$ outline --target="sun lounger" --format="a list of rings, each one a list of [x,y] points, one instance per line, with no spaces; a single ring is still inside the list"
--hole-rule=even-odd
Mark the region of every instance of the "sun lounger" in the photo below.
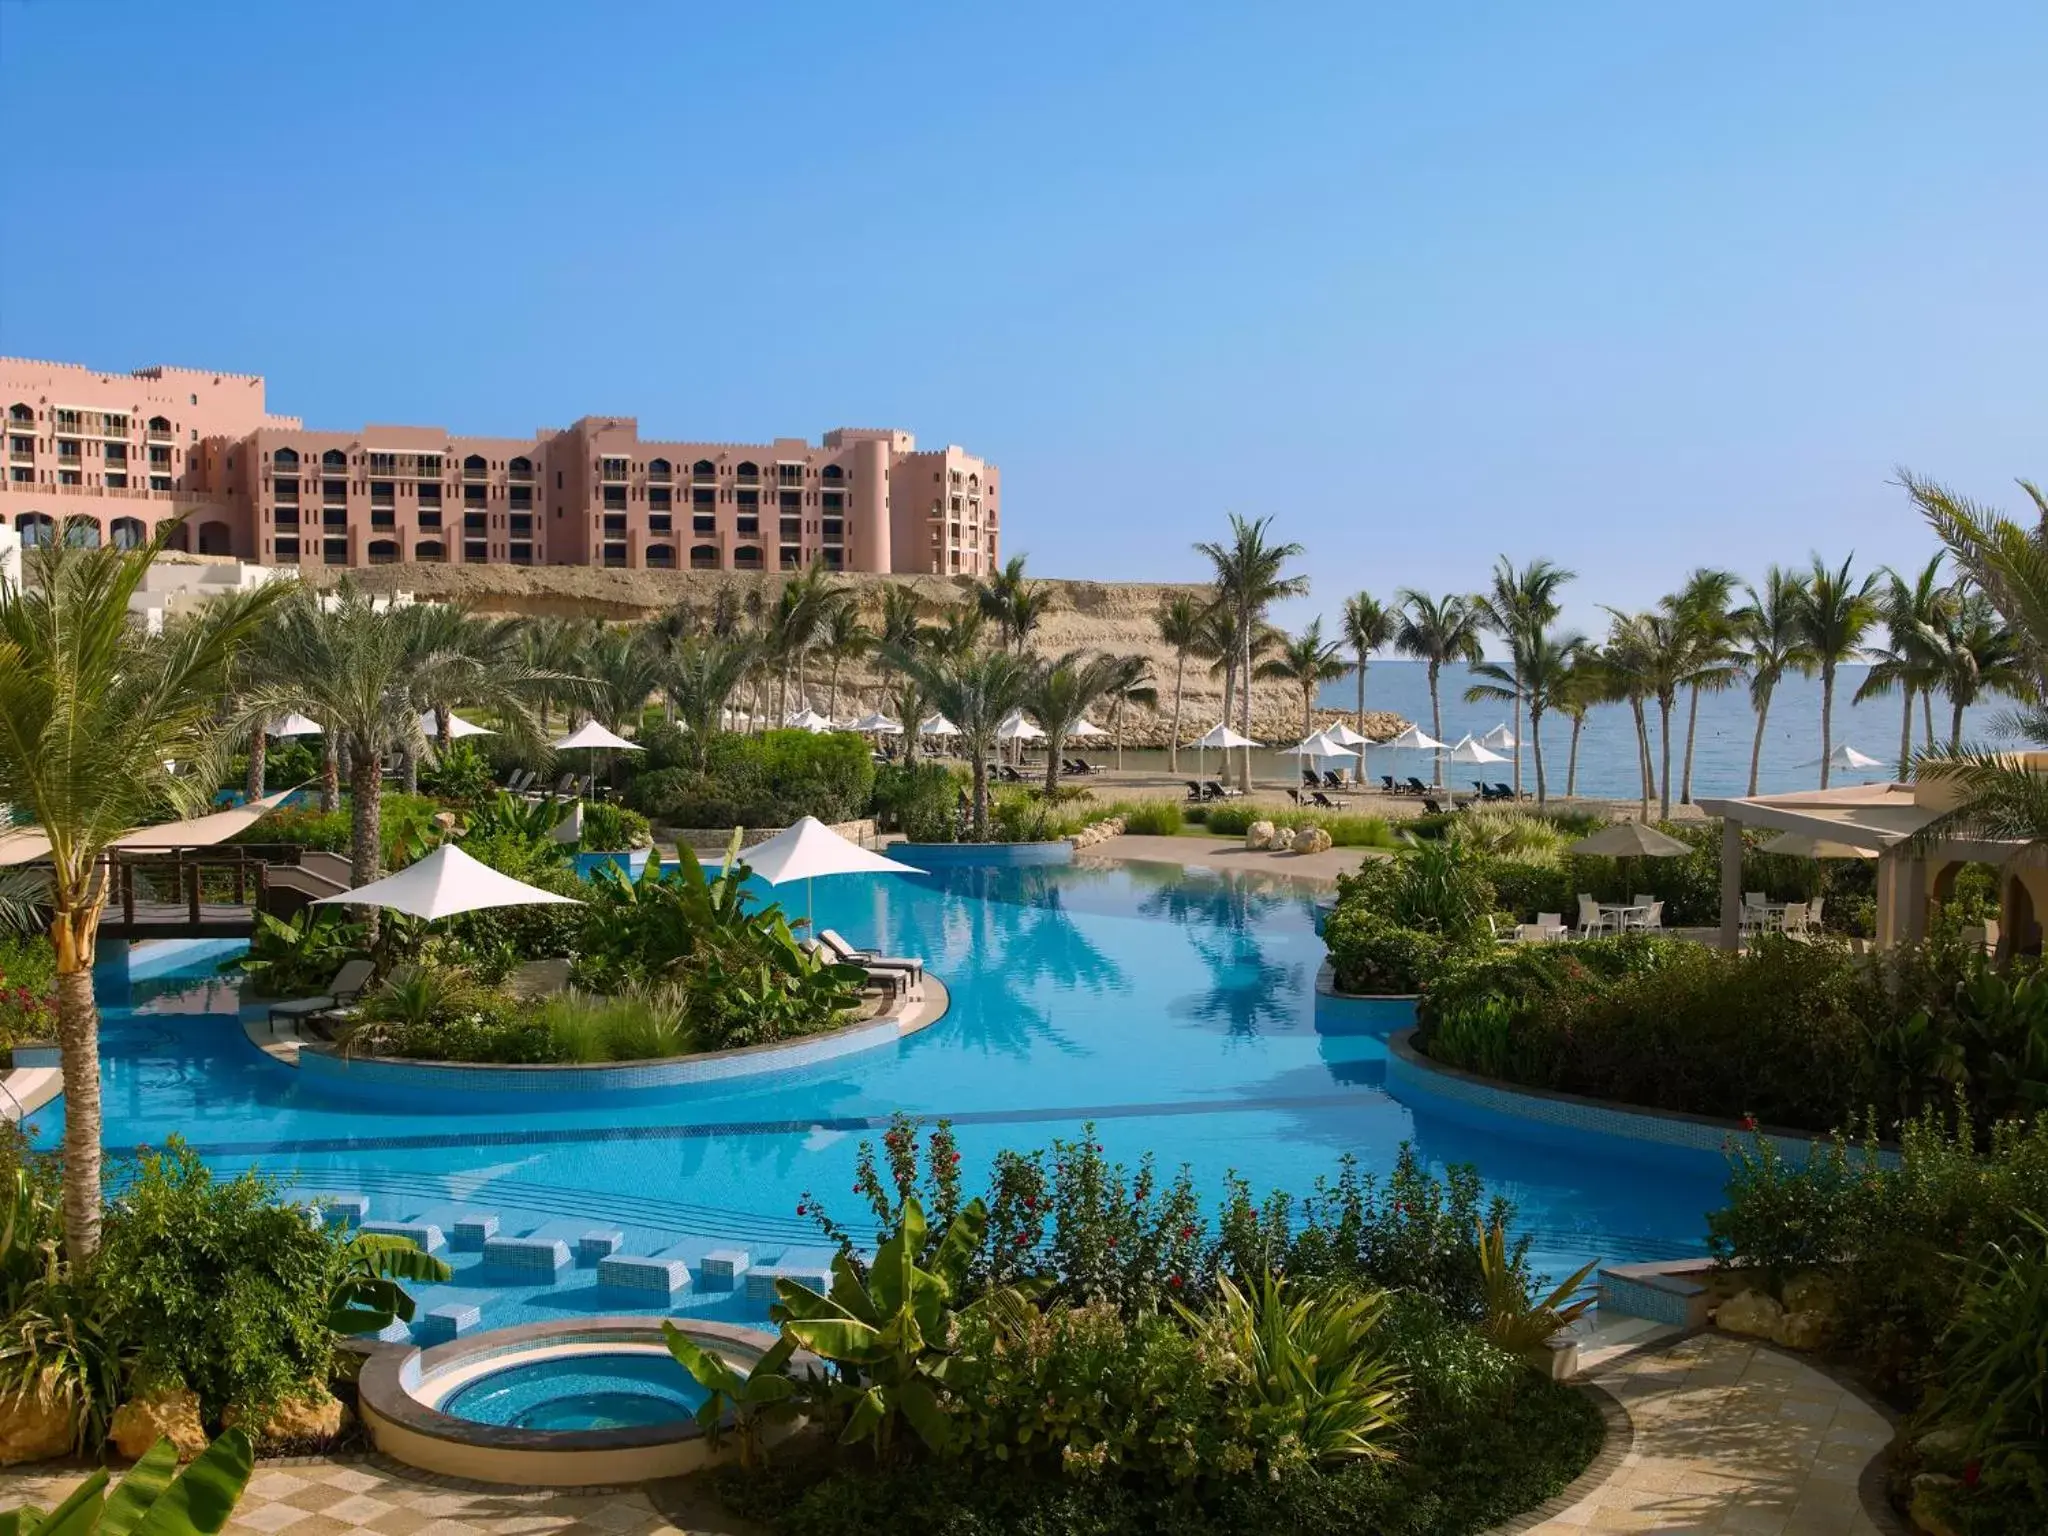
[[[1320,787],[1321,781],[1314,770],[1305,768],[1300,771],[1304,788],[1313,789]]]
[[[1286,792],[1292,803],[1298,807],[1302,807],[1308,804],[1301,790],[1289,787]]]
[[[1227,786],[1218,781],[1204,781],[1204,792],[1210,799],[1229,799],[1241,797],[1244,792],[1234,787]]]
[[[1381,779],[1384,793],[1391,795],[1399,793],[1400,789],[1392,775],[1383,775]]]
[[[1417,777],[1411,776],[1406,781],[1406,792],[1419,796],[1428,796],[1434,792]]]
[[[1350,786],[1346,782],[1341,772],[1334,770],[1327,770],[1322,775],[1322,783],[1320,787],[1326,790],[1341,792],[1348,790]]]
[[[305,1019],[334,1010],[358,999],[374,975],[374,964],[371,960],[359,958],[346,961],[337,971],[324,995],[273,1004],[268,1011],[267,1022],[273,1033],[279,1019],[292,1020]]]
[[[1184,781],[1188,792],[1186,798],[1189,803],[1205,803],[1209,797],[1200,781]]]
[[[1100,766],[1091,764],[1088,760],[1078,757],[1074,758],[1074,771],[1086,775],[1094,775],[1104,771]]]
[[[1496,781],[1494,786],[1495,798],[1502,799],[1516,799],[1515,791],[1505,782]]]
[[[888,986],[897,994],[910,989],[922,990],[923,964],[921,959],[885,956],[876,951],[857,949],[833,929],[823,929],[818,932],[818,939],[839,962],[860,967],[868,972],[873,981]]]
[[[1317,790],[1310,796],[1312,802],[1316,807],[1335,811],[1341,808],[1328,795],[1321,790]]]

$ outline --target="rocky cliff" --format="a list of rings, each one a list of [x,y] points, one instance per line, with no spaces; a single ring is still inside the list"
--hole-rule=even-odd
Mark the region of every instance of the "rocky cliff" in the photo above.
[[[721,583],[743,583],[771,598],[782,580],[777,576],[568,567],[405,565],[350,572],[359,585],[378,591],[405,590],[422,597],[460,602],[484,613],[589,617],[624,623],[652,618],[680,602],[707,603]],[[1033,641],[1040,654],[1057,655],[1071,650],[1142,655],[1149,659],[1161,698],[1157,712],[1134,707],[1126,713],[1124,731],[1127,746],[1165,745],[1169,729],[1176,672],[1176,657],[1159,641],[1153,617],[1168,596],[1198,588],[1171,584],[1044,580],[1055,599]],[[1264,742],[1291,742],[1301,735],[1301,696],[1290,684],[1264,682],[1253,689],[1253,735]],[[972,599],[972,582],[966,578],[848,575],[842,579],[861,590],[871,608],[883,583],[912,585],[934,612]],[[1221,678],[1209,676],[1205,662],[1191,661],[1185,671],[1182,736],[1188,740],[1215,723],[1221,710]],[[866,673],[850,668],[842,682],[841,712],[874,703]],[[1393,712],[1368,711],[1366,729],[1377,740],[1408,724]],[[1317,725],[1348,717],[1324,711],[1314,716]],[[825,707],[824,690],[813,686],[811,703]],[[312,580],[334,579],[321,571]]]

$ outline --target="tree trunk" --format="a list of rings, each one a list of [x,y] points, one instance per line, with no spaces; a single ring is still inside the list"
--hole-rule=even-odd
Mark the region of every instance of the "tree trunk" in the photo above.
[[[1692,804],[1692,780],[1698,709],[1700,690],[1696,684],[1689,689],[1688,717],[1682,771],[1682,781],[1680,799],[1682,804]]]
[[[1964,706],[1963,702],[1952,697],[1952,717],[1949,747],[1951,753],[1959,751],[1963,726]]]
[[[1532,705],[1529,716],[1531,747],[1536,784],[1536,798],[1539,811],[1544,808],[1547,801],[1547,789],[1540,731],[1541,712]]]
[[[1932,689],[1922,690],[1921,697],[1924,733],[1923,738],[1925,746],[1932,747],[1935,740],[1932,712]]]
[[[838,714],[837,705],[841,664],[839,657],[835,655],[831,660],[827,715],[836,720]]]
[[[337,736],[330,728],[324,736],[322,774],[319,800],[321,812],[330,814],[339,809],[339,752]]]
[[[974,750],[971,767],[972,783],[972,824],[975,842],[982,843],[988,842],[988,779],[986,750],[978,743]]]
[[[409,795],[417,795],[419,788],[418,776],[419,756],[417,749],[409,743],[402,750],[402,779],[404,792]]]
[[[1248,741],[1252,737],[1252,704],[1253,680],[1251,623],[1248,616],[1245,624],[1242,658],[1242,672],[1244,683],[1240,699],[1240,707],[1242,719],[1241,733]],[[1251,746],[1240,748],[1241,756],[1240,787],[1249,795],[1252,789]]]
[[[1648,821],[1651,801],[1655,794],[1654,776],[1644,701],[1639,697],[1632,697],[1629,701],[1633,715],[1637,742],[1641,820]]]
[[[1572,725],[1568,761],[1567,784],[1565,794],[1568,800],[1575,798],[1576,768],[1579,745],[1583,722],[1583,714],[1574,713],[1571,717]]]
[[[454,741],[452,729],[453,711],[448,706],[437,704],[433,711],[435,719],[435,740],[439,751],[445,753],[451,749]]]
[[[1048,732],[1046,743],[1047,759],[1045,777],[1045,795],[1048,803],[1052,803],[1056,795],[1061,767],[1060,757],[1065,741],[1064,732]]]
[[[1303,738],[1306,739],[1312,732],[1312,704],[1313,682],[1303,682]]]
[[[1354,729],[1362,736],[1366,734],[1363,728],[1363,717],[1365,705],[1366,667],[1365,653],[1360,651],[1356,666],[1356,710],[1354,724]]]
[[[1177,775],[1178,770],[1177,756],[1178,748],[1178,739],[1181,729],[1183,691],[1186,654],[1185,650],[1177,652],[1177,657],[1174,702],[1169,749],[1169,773]]]
[[[92,983],[97,928],[106,888],[97,877],[88,884],[89,896],[82,906],[55,912],[50,932],[57,961],[57,1028],[64,1099],[62,1202],[67,1257],[74,1266],[92,1257],[99,1244],[102,1209],[102,1118],[99,1049],[99,1016]]]
[[[362,750],[367,744],[358,742],[350,777],[351,799],[351,877],[353,887],[359,888],[377,879],[381,872],[381,781],[380,764],[374,751]],[[358,908],[363,914],[371,942],[376,938],[378,908]]]
[[[1522,742],[1523,730],[1523,689],[1518,665],[1516,669],[1514,707],[1513,711],[1515,744],[1513,751],[1513,768],[1515,797],[1518,801],[1522,795],[1523,778],[1522,774],[1523,754]]]
[[[1912,752],[1911,747],[1912,737],[1914,688],[1909,684],[1904,686],[1904,703],[1898,777],[1902,783],[1909,778]]]
[[[248,765],[245,787],[248,800],[260,800],[266,792],[267,743],[265,728],[267,721],[260,717],[252,724]]]
[[[1671,796],[1671,713],[1674,700],[1660,695],[1659,699],[1661,772],[1659,801],[1660,819],[1668,820],[1670,816]]]
[[[1428,662],[1428,684],[1431,702],[1432,722],[1432,736],[1440,742],[1442,735],[1439,681],[1440,664],[1435,658]],[[1442,755],[1438,752],[1433,759],[1433,786],[1440,789],[1444,786]]]
[[[1761,750],[1765,735],[1766,724],[1771,698],[1771,691],[1767,688],[1756,703],[1757,724],[1754,735],[1747,794],[1753,798],[1758,792]]]
[[[1820,787],[1823,791],[1829,787],[1830,765],[1829,760],[1832,748],[1831,733],[1831,713],[1835,679],[1834,662],[1825,662],[1822,669],[1823,693],[1823,707],[1821,723],[1821,740]]]

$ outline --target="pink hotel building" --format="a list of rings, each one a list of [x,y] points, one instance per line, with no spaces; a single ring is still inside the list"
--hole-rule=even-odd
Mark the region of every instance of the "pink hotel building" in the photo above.
[[[825,433],[819,446],[794,438],[759,444],[641,441],[634,417],[590,417],[525,438],[462,437],[431,427],[367,426],[358,432],[307,431],[299,419],[267,412],[263,378],[167,367],[107,374],[76,365],[0,358],[0,410],[5,416],[7,477],[0,485],[0,519],[34,546],[74,516],[91,520],[80,536],[131,547],[151,536],[160,522],[183,514],[176,547],[267,564],[349,567],[410,562],[741,571],[795,570],[821,560],[829,569],[900,574],[987,574],[999,561],[999,471],[957,447],[920,452],[907,431],[844,428]]]

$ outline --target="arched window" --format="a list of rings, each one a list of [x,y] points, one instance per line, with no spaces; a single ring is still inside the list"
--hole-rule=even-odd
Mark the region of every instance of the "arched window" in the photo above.
[[[670,478],[672,474],[672,464],[665,458],[656,458],[648,462],[647,469],[648,475],[652,478],[665,480]]]
[[[74,548],[95,549],[102,545],[102,529],[97,519],[80,516],[66,517],[62,527],[62,535],[66,545]]]
[[[515,477],[525,477],[530,476],[532,469],[531,461],[522,455],[511,459],[508,463],[508,472]]]
[[[483,456],[473,454],[465,457],[463,464],[464,475],[481,474],[487,470],[487,461]]]
[[[692,465],[692,474],[698,476],[714,476],[716,472],[716,465],[710,459],[700,459]]]
[[[273,456],[273,464],[279,472],[295,472],[300,462],[300,456],[296,451],[288,447],[277,449]]]
[[[415,561],[425,563],[437,563],[445,560],[445,551],[442,543],[435,541],[426,541],[416,544],[414,552]]]
[[[24,547],[31,548],[48,546],[55,542],[55,522],[49,515],[38,512],[26,512],[17,515],[15,525]]]
[[[168,418],[158,415],[150,418],[147,423],[147,431],[154,433],[169,433],[172,429],[172,425]]]
[[[745,481],[757,479],[759,474],[758,465],[750,460],[740,462],[736,467],[736,474],[741,481]]]
[[[759,570],[762,565],[762,550],[758,546],[742,545],[735,548],[733,552],[733,562],[736,569]]]
[[[367,559],[370,564],[378,565],[398,563],[399,555],[398,545],[394,541],[386,540],[371,541],[367,547]]]
[[[967,486],[970,491],[978,491],[980,484],[978,473],[971,473],[968,477]]]
[[[225,521],[210,521],[201,525],[198,535],[198,552],[202,554],[225,555],[232,553],[232,530]]]
[[[646,566],[655,569],[674,569],[674,548],[666,544],[651,544],[645,551]]]
[[[9,419],[11,423],[19,425],[28,425],[34,422],[34,413],[31,407],[24,403],[17,402],[9,407]]]
[[[844,479],[844,475],[840,465],[832,464],[824,467],[821,478],[828,482],[838,482]]]
[[[715,570],[719,568],[719,549],[712,545],[697,545],[690,549],[690,568],[694,570]]]
[[[134,550],[147,541],[147,529],[141,520],[130,517],[113,519],[109,529],[112,546],[122,550]]]
[[[346,453],[337,449],[331,449],[324,452],[322,456],[322,462],[323,468],[331,470],[346,469],[348,460]]]
[[[175,525],[167,542],[167,548],[184,553],[191,553],[191,527],[189,522],[181,521]]]

